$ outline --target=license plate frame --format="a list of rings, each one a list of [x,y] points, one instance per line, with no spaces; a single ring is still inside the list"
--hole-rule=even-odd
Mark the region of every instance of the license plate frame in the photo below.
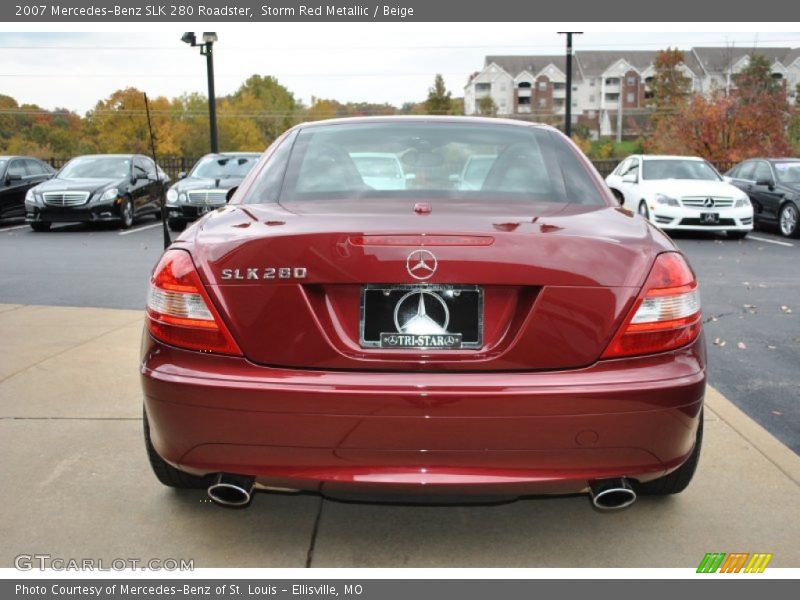
[[[707,225],[717,225],[720,221],[720,217],[718,212],[704,212],[700,214],[700,220],[702,224]]]
[[[359,342],[362,348],[371,348],[387,350],[430,350],[435,351],[474,350],[482,347],[484,326],[483,318],[484,292],[482,286],[469,284],[368,284],[362,286],[360,304]],[[474,305],[475,314],[473,322],[470,314],[461,314],[457,317],[462,320],[469,320],[472,327],[466,337],[464,331],[457,331],[442,333],[433,333],[411,334],[397,331],[394,326],[392,331],[383,331],[382,327],[376,336],[374,331],[368,339],[366,325],[368,296],[378,293],[392,297],[401,297],[418,291],[440,296],[441,300],[449,305],[463,294],[473,295],[468,301]],[[408,343],[397,343],[397,340],[388,340],[388,336],[442,336],[442,338],[430,339],[425,344],[415,337],[412,341],[402,340]],[[375,309],[382,312],[380,319],[387,320],[386,308]],[[458,336],[459,340],[445,339]],[[393,298],[388,303],[400,301]]]

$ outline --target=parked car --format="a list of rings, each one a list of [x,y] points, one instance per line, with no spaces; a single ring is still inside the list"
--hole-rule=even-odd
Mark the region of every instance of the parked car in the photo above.
[[[144,396],[146,446],[155,476],[168,487],[205,488],[216,503],[246,505],[257,488],[309,489],[327,494],[448,494],[510,497],[538,493],[590,493],[599,508],[622,508],[641,494],[674,494],[689,485],[700,453],[706,368],[696,276],[677,247],[643,220],[622,209],[574,144],[554,128],[513,120],[425,116],[361,118],[298,124],[274,143],[226,207],[203,216],[163,254],[150,279],[140,367]],[[403,163],[416,176],[414,189],[376,191],[364,181],[350,153],[386,150],[416,157]],[[448,176],[461,172],[463,162],[444,159],[489,153],[497,155],[479,190],[456,190]],[[441,179],[419,177],[431,164],[446,172]]]
[[[746,193],[749,197],[754,209],[755,224],[777,225],[784,237],[800,237],[800,158],[784,158],[774,159],[758,158],[744,161],[727,172],[726,176],[731,183]]]
[[[29,190],[25,199],[26,220],[35,231],[47,231],[53,222],[88,222],[92,223],[118,222],[121,228],[129,228],[137,217],[151,215],[159,219],[162,190],[169,177],[148,157],[141,155],[106,154],[80,156],[71,160],[49,180]]]
[[[207,154],[196,163],[188,174],[181,173],[179,179],[167,192],[167,203],[168,225],[174,231],[182,231],[188,223],[209,212],[225,205],[230,190],[238,186],[256,163],[260,153],[229,152]]]
[[[468,158],[460,175],[456,176],[454,180],[460,190],[479,190],[481,187],[490,169],[497,157],[493,155],[473,155]]]
[[[36,158],[24,156],[0,156],[0,222],[25,218],[25,197],[29,189],[50,178],[55,171],[50,165]]]
[[[365,183],[377,190],[386,190],[390,191],[406,189],[406,176],[399,158],[396,154],[379,152],[352,152],[350,156]]]
[[[621,205],[636,211],[646,219],[663,230],[725,231],[730,238],[743,239],[753,227],[753,209],[746,194],[725,181],[711,164],[701,158],[685,156],[634,155],[624,159],[607,178],[606,182]]]

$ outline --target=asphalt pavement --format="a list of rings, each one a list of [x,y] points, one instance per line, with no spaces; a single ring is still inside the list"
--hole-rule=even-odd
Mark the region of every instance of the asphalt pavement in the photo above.
[[[674,239],[688,257],[698,276],[706,325],[711,384],[795,452],[800,454],[800,245],[800,240],[787,240],[772,232],[757,231],[743,241],[728,240],[721,234],[681,234]],[[128,309],[143,309],[149,276],[163,249],[161,224],[148,217],[137,222],[132,229],[121,231],[115,228],[84,225],[60,225],[45,233],[35,233],[24,225],[0,226],[0,303]]]

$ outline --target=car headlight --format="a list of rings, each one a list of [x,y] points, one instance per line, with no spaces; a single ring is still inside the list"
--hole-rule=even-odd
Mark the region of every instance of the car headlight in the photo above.
[[[166,200],[168,204],[174,204],[177,202],[178,198],[178,192],[174,189],[172,188],[167,191],[166,198]]]
[[[187,202],[188,200],[187,196],[185,192],[180,192],[177,198],[179,202]]]
[[[110,188],[101,195],[99,199],[101,201],[106,201],[115,200],[118,195],[118,188]]]
[[[666,195],[659,193],[655,195],[655,199],[656,203],[675,207],[679,207],[680,205],[677,199]]]
[[[739,208],[749,206],[751,205],[749,197],[745,195],[745,196],[739,198],[735,200],[734,206],[735,208]]]
[[[33,189],[29,189],[26,193],[24,201],[25,203],[34,204],[38,204],[39,201],[38,198],[34,192]]]

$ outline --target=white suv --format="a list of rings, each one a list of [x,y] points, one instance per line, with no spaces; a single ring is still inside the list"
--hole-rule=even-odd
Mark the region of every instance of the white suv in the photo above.
[[[624,159],[605,180],[621,205],[635,211],[663,230],[726,231],[729,237],[742,239],[753,229],[753,210],[748,197],[743,191],[725,181],[710,163],[698,157],[678,156],[634,155]]]

